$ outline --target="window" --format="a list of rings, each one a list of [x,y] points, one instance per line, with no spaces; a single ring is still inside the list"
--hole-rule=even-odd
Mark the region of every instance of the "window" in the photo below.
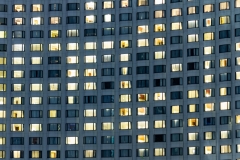
[[[137,143],[148,143],[148,135],[137,135]]]
[[[66,137],[66,144],[78,144],[78,137]]]
[[[95,2],[86,2],[85,5],[85,10],[96,10],[96,7],[97,3]]]
[[[231,87],[223,87],[225,88],[220,88],[220,90],[219,93],[220,91],[219,95],[222,96],[231,95]]]
[[[0,57],[0,65],[6,65],[7,58],[3,57]]]
[[[114,96],[112,95],[102,95],[101,98],[101,102],[104,103],[114,103]]]
[[[182,71],[182,64],[172,64],[171,67],[171,71],[173,72],[177,72]]]
[[[34,17],[32,18],[31,19],[31,25],[43,25],[44,20],[43,19],[42,17]]]
[[[78,3],[67,3],[67,11],[75,10],[79,10],[80,8],[80,4]]]
[[[33,105],[42,104],[42,97],[30,97],[30,104]]]
[[[155,157],[160,156],[166,156],[166,149],[164,148],[154,148],[154,155]]]
[[[84,34],[85,38],[87,36],[97,36],[97,29],[84,29]]]
[[[162,100],[166,100],[166,97],[164,92],[160,92],[158,93],[154,93],[154,100],[157,101]]]
[[[24,145],[24,137],[11,137],[10,142],[11,145]]]
[[[22,57],[13,57],[12,60],[12,64],[16,65],[18,64],[21,65],[19,64],[24,64],[24,58]],[[5,58],[5,60],[6,60],[6,59]]]
[[[32,4],[31,7],[31,11],[34,12],[42,12],[43,10],[43,5],[41,4]]]
[[[97,21],[97,16],[93,15],[88,15],[90,16],[85,16],[85,23],[96,23]],[[71,23],[79,23],[79,17],[76,18],[78,19],[74,18],[74,19],[69,22]]]
[[[165,18],[165,10],[157,10],[159,11],[154,11],[154,18]]]
[[[31,44],[31,49],[32,53],[34,51],[42,51],[42,47],[43,49],[42,44]]]
[[[84,123],[84,129],[85,131],[92,130],[96,130],[96,123]],[[77,137],[76,136],[76,138],[77,138]]]
[[[96,150],[84,150],[83,153],[83,157],[86,158],[96,158]]]
[[[170,94],[170,98],[171,100],[182,99],[183,98],[183,94],[182,91],[174,91],[176,92],[171,92]]]
[[[103,55],[102,58],[102,62],[106,63],[109,62],[114,62],[115,60],[115,55],[111,54],[109,55]]]
[[[13,44],[12,47],[12,51],[15,52],[21,52],[25,51],[24,46],[24,44]]]
[[[49,38],[60,38],[61,36],[61,30],[49,30],[48,35]]]
[[[114,126],[113,123],[107,122],[103,122],[102,124],[102,128],[100,129],[105,130],[114,130]]]
[[[160,32],[165,31],[165,24],[155,24],[154,27],[154,31],[156,32]]]
[[[121,0],[120,3],[120,7],[124,8],[127,7],[131,7],[132,5],[132,1],[130,0]]]
[[[148,6],[148,0],[138,0],[138,6]]]
[[[132,14],[130,13],[123,13],[119,15],[119,21],[131,21],[132,19]]]
[[[204,41],[212,40],[216,39],[214,37],[214,32],[207,32],[209,33],[204,33],[203,37],[204,35]]]
[[[115,20],[115,15],[113,14],[106,14],[104,15],[103,16],[103,22],[114,22]]]
[[[1,4],[0,7],[0,12],[7,12],[7,5]]]
[[[13,5],[13,12],[25,12],[25,5],[17,4],[19,5]],[[7,6],[3,7],[7,9]]]
[[[66,113],[65,114],[67,118],[74,117],[79,117],[79,111],[77,110],[66,110]],[[55,116],[61,117],[59,116],[58,115],[58,109],[57,111],[57,115]],[[57,110],[52,110],[55,111]]]
[[[197,133],[188,133],[188,141],[198,141],[199,139],[199,134]]]
[[[190,34],[192,35],[188,35],[188,43],[194,42],[198,42],[199,41],[198,34]]]
[[[101,150],[101,157],[103,158],[107,158],[114,157],[114,150]]]
[[[119,69],[119,75],[131,75],[132,73],[132,68],[130,67],[122,67],[120,68]]]
[[[61,104],[61,97],[54,96],[50,96],[49,98],[48,96],[48,104]]]
[[[12,100],[11,104],[16,105],[23,105],[24,103],[24,97],[11,97],[11,102]]]
[[[101,116],[104,117],[113,117],[114,115],[114,109],[110,109],[106,108],[108,109],[102,109],[101,112]]]
[[[114,8],[114,1],[104,1],[103,4],[103,9],[107,9]]]
[[[189,90],[188,93],[188,98],[198,98],[199,97],[198,90]]]
[[[142,26],[137,26],[137,33],[139,34],[144,33],[148,33],[149,32],[148,25],[140,25]]]
[[[220,102],[220,110],[230,110],[231,108],[231,103],[229,102]]]
[[[137,153],[136,156],[139,157],[148,157],[149,155],[149,150],[147,149],[137,149]]]
[[[132,136],[124,135],[123,136],[119,136],[119,143],[132,143]]]
[[[188,15],[194,14],[198,14],[199,12],[199,7],[198,6],[194,6],[192,7],[188,7]]]
[[[67,30],[67,37],[78,37],[79,36],[78,31],[79,30]]]
[[[182,22],[173,22],[175,23],[171,23],[171,30],[182,30]]]
[[[182,127],[183,125],[183,120],[181,119],[174,119],[176,120],[171,120],[171,128]]]
[[[131,122],[120,122],[119,125],[119,130],[127,130],[131,129]]]
[[[67,17],[66,18],[66,23],[69,24],[78,24],[79,22],[79,16],[69,16]]]
[[[182,36],[172,36],[170,40],[170,43],[173,44],[181,44],[182,42]]]
[[[102,68],[101,72],[102,74],[100,75],[105,76],[114,76],[114,68]]]
[[[61,141],[60,137],[48,137],[47,140],[47,144],[50,145],[59,145]]]
[[[230,16],[220,16],[219,19],[219,25],[228,24],[230,23]],[[235,20],[237,23],[237,15],[235,15]]]
[[[57,43],[50,43],[48,47],[48,50],[51,51],[61,51],[61,44]]]
[[[119,115],[122,116],[130,116],[131,114],[131,108],[120,108],[119,111]]]
[[[215,19],[213,18],[205,18],[207,19],[203,19],[203,27],[215,26]]]
[[[211,61],[204,61],[204,69],[216,68],[215,67],[215,61],[213,60],[209,60]]]
[[[65,158],[78,158],[78,150],[66,150],[65,153]]]
[[[139,88],[148,88],[149,86],[149,80],[137,80],[136,83],[136,87]]]
[[[137,42],[137,47],[144,47],[149,46],[148,39],[138,39]]]
[[[55,4],[49,4],[49,11],[62,11],[62,4],[58,3],[53,3]]]
[[[7,25],[7,18],[0,18],[0,25]]]
[[[231,145],[220,145],[220,153],[223,154],[231,153]]]
[[[231,131],[230,130],[228,131],[220,131],[220,138],[223,139],[231,139]]]
[[[230,81],[231,79],[231,73],[223,73],[219,74],[219,81],[221,82],[226,81]]]
[[[15,151],[10,151],[10,158],[24,158],[24,151],[14,150]]]
[[[120,81],[120,84],[119,85],[121,89],[126,88],[131,88],[131,81]]]
[[[204,89],[204,97],[214,97],[215,95],[215,89],[211,88],[209,89]]]
[[[204,106],[204,110],[205,112],[214,111],[215,110],[214,105],[214,103],[205,103]]]
[[[178,156],[183,155],[183,148],[181,147],[177,147],[179,148],[171,148],[171,156]]]
[[[66,99],[66,104],[79,104],[79,97],[77,96],[67,96]]]
[[[11,113],[11,118],[23,118],[24,116],[24,111],[20,110],[12,110]]]
[[[194,28],[198,28],[199,27],[198,24],[198,20],[190,20],[192,21],[188,21],[187,28],[189,29]]]
[[[192,104],[188,105],[188,112],[190,113],[195,112],[199,112],[199,105],[197,104]]]
[[[204,118],[204,125],[206,126],[211,125],[215,125],[215,117],[206,117],[208,118]]]
[[[203,10],[204,13],[209,12],[214,12],[214,4],[208,4],[204,5],[204,12]]]
[[[47,158],[60,158],[60,151],[54,150],[49,150],[51,151],[47,151]]]
[[[25,76],[24,72],[25,73],[24,71],[18,71],[14,70],[13,72],[12,70],[12,78],[24,78]]]
[[[59,110],[48,110],[48,117],[51,118],[60,118],[61,116],[61,111]]]
[[[154,122],[154,128],[165,128],[166,126],[166,121],[164,120],[157,120],[155,121]],[[165,109],[164,108],[164,113],[165,113]],[[162,111],[159,112],[161,114],[160,112]],[[162,112],[162,113],[163,113],[163,112]]]
[[[190,62],[192,63],[187,63],[187,70],[198,70],[199,68],[199,63],[197,62]]]
[[[0,38],[7,38],[7,32],[5,31],[0,31]],[[14,31],[13,30],[13,32],[14,32]]]
[[[157,59],[165,59],[166,58],[165,55],[165,51],[156,51],[158,52],[154,52],[154,57],[155,61]]]
[[[30,124],[29,130],[32,131],[42,131],[42,124]]]
[[[199,77],[197,76],[189,76],[191,77],[187,77],[187,84],[199,84]]]
[[[131,48],[132,46],[132,41],[130,40],[121,40],[119,46],[120,44],[119,48]]]
[[[12,24],[15,25],[25,25],[25,18],[13,18],[12,20]]]
[[[42,151],[35,150],[33,151],[29,151],[29,158],[42,158]]]
[[[22,132],[24,129],[23,125],[24,126],[23,124],[11,124],[11,131],[16,132]],[[5,127],[4,130],[5,132]]]
[[[199,126],[198,119],[199,118],[190,118],[192,119],[188,119],[188,127],[190,127]]]
[[[90,103],[97,103],[97,96],[84,96],[84,102],[85,104]]]
[[[48,77],[50,78],[54,78],[61,77],[61,70],[48,70]]]
[[[31,38],[43,38],[43,31],[40,30],[33,30],[33,31],[30,31],[30,36]],[[20,35],[19,36],[20,36]],[[20,38],[20,37],[19,37]],[[23,38],[23,37],[22,38]]]
[[[171,9],[171,15],[172,17],[177,16],[181,16],[182,15],[182,11],[181,8],[177,8],[175,9]]]
[[[154,46],[165,45],[165,38],[154,38]],[[172,37],[171,37],[172,38]],[[172,39],[171,40],[172,40]],[[171,41],[172,42],[172,41]]]
[[[115,32],[114,28],[102,28],[102,35],[105,36],[110,35],[114,35],[115,33]]]
[[[83,138],[83,144],[96,144],[96,138],[97,140],[96,136],[86,136],[84,137]]]
[[[166,86],[166,79],[154,79],[154,87],[159,87]]]
[[[119,102],[131,102],[131,95],[127,94],[122,95],[118,96],[120,97],[119,100]]]
[[[102,82],[101,85],[101,89],[114,89],[114,82]]]
[[[183,141],[183,134],[181,133],[173,133],[175,134],[171,134],[171,142]]]
[[[221,30],[223,31],[219,31],[219,39],[230,38],[231,35],[230,30]]]
[[[102,49],[110,49],[114,48],[114,42],[112,41],[105,41],[103,42],[102,43]]]
[[[137,12],[137,20],[140,20],[149,19],[149,12]]]

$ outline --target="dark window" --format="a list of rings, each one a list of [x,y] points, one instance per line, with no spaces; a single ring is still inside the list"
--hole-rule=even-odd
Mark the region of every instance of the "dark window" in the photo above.
[[[182,2],[182,0],[171,0],[171,3]]]
[[[0,18],[0,25],[7,25],[7,18]]]
[[[97,103],[97,96],[84,96],[84,102],[85,104],[90,103]]]
[[[165,73],[166,71],[166,65],[154,65],[154,73]]]
[[[101,144],[114,144],[114,136],[102,136],[101,139]]]
[[[240,14],[235,14],[235,22],[239,22],[240,20]]]
[[[47,131],[60,131],[61,129],[61,124],[57,123],[49,123],[51,124],[47,124]]]
[[[102,95],[101,98],[101,102],[104,103],[114,103],[114,96],[112,95]]]
[[[171,53],[171,58],[177,58],[182,57],[182,50],[171,50],[170,55]]]
[[[130,13],[123,13],[119,15],[119,20],[122,21],[131,21],[132,19],[132,14]]]
[[[62,4],[58,3],[54,3],[56,4],[49,4],[49,11],[61,11],[62,9]]]
[[[114,157],[114,150],[101,150],[101,157],[103,158],[107,158]]]
[[[119,143],[132,143],[132,136],[128,135],[122,135],[124,136],[119,136]]]
[[[171,148],[171,156],[178,156],[183,155],[183,148],[181,147],[176,148],[178,147],[174,148]]]
[[[166,114],[166,107],[164,106],[157,106],[153,108],[153,113],[154,115],[159,114]]]
[[[30,70],[30,78],[43,78],[43,71],[41,70]]]
[[[221,117],[220,118],[220,125],[231,124],[231,116],[223,116]]]
[[[79,22],[79,16],[68,16],[66,22],[68,24],[78,24]]]
[[[235,107],[236,109],[240,109],[240,100],[236,101],[235,102]]]
[[[149,12],[138,12],[137,15],[137,20],[149,19]]]
[[[199,76],[189,76],[191,77],[187,77],[187,84],[199,84]]]
[[[154,87],[159,87],[166,86],[166,79],[154,79],[154,80],[153,84],[154,82]]]
[[[61,57],[48,57],[48,64],[61,64]]]
[[[149,60],[149,53],[147,52],[143,52],[141,53],[137,53],[136,57],[138,61],[139,60]]]
[[[0,44],[0,52],[2,52],[7,51],[7,44]]]
[[[83,144],[96,144],[96,138],[97,140],[96,136],[86,136],[84,137],[83,138]]]
[[[182,78],[180,77],[176,78],[171,78],[171,86],[178,85],[182,85]]]
[[[30,110],[29,113],[29,118],[42,118],[43,117],[42,110]]]
[[[230,30],[222,30],[224,31],[219,31],[219,39],[228,38],[230,38],[231,34]]]
[[[66,110],[66,117],[68,118],[75,117],[79,117],[79,111],[77,110]]]
[[[61,104],[61,97],[53,96],[49,97],[48,98],[48,104]]]
[[[114,68],[103,68],[101,71],[102,74],[100,75],[105,76],[114,76]]]
[[[170,40],[171,44],[181,44],[182,42],[182,36],[172,36]]]
[[[80,8],[80,4],[78,3],[67,3],[67,9],[68,11],[73,10],[79,10]]]
[[[154,137],[154,142],[166,142],[166,134],[155,134]]]
[[[182,99],[183,98],[183,94],[182,91],[174,91],[176,92],[171,92],[171,97],[170,95],[171,100],[178,99]]]
[[[65,153],[65,158],[78,158],[78,150],[66,150]]]
[[[136,83],[136,87],[139,88],[145,88],[149,87],[149,80],[137,80]]]
[[[11,139],[10,144],[13,145],[24,145],[24,137],[11,137]]]
[[[231,81],[231,73],[222,73],[220,74],[219,75],[219,80],[220,82],[225,81]]]
[[[61,70],[48,70],[48,77],[51,78],[61,77]]]
[[[120,27],[119,32],[120,35],[127,34],[132,34],[132,27],[130,26],[123,26],[125,27]]]
[[[60,145],[61,139],[60,137],[48,137],[47,140],[47,144],[50,145]]]
[[[43,31],[39,30],[34,30],[30,32],[30,37],[33,38],[43,38]]]
[[[25,38],[25,31],[13,31],[12,34],[12,38]]]
[[[114,28],[103,28],[102,31],[102,35],[104,36],[111,35],[115,35],[115,33]]]
[[[101,116],[104,117],[110,117],[114,116],[114,109],[102,109],[101,112]]]
[[[97,29],[86,29],[84,30],[84,34],[85,38],[87,36],[97,36]]]
[[[40,137],[29,137],[29,145],[42,145],[42,138]]]
[[[149,74],[149,66],[140,66],[138,67],[137,68],[137,74]]]
[[[206,117],[208,118],[204,118],[204,125],[206,126],[211,125],[215,125],[215,117]]]
[[[181,127],[183,126],[183,120],[181,119],[173,119],[175,120],[171,120],[171,126],[172,128]]]
[[[240,28],[236,28],[235,31],[235,37],[236,37],[240,36]]]
[[[171,134],[171,142],[183,141],[183,134],[181,133],[173,133],[175,134]]]
[[[231,50],[231,45],[229,44],[225,44],[223,45],[219,45],[219,53],[230,52]]]
[[[119,157],[132,157],[132,150],[130,149],[120,149],[119,152]]]
[[[191,49],[187,49],[187,56],[198,56],[199,54],[199,48],[189,48]]]
[[[199,68],[199,63],[197,62],[190,62],[192,63],[187,63],[187,70],[198,70]]]
[[[0,4],[0,12],[7,12],[7,5],[3,4]]]
[[[77,123],[67,123],[65,126],[65,130],[68,131],[78,131],[79,129],[79,124]]]
[[[114,82],[102,82],[101,88],[104,89],[114,89]]]

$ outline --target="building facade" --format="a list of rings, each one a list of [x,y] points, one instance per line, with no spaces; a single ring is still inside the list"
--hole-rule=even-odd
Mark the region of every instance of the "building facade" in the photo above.
[[[104,0],[100,1],[91,0],[0,0],[0,159],[93,159],[138,160],[200,160],[204,159],[215,160],[240,160],[240,4],[240,0]]]

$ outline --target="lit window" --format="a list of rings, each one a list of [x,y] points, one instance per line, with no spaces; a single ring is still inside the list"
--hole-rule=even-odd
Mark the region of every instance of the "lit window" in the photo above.
[[[6,38],[7,36],[7,32],[5,31],[0,31],[0,38]]]
[[[42,84],[30,84],[30,91],[42,91]]]
[[[115,8],[114,7],[114,1],[104,1],[103,4],[103,9]]]
[[[70,56],[66,57],[66,63],[69,64],[74,64],[78,63],[78,57],[76,56]]]
[[[13,25],[24,25],[25,23],[25,18],[13,18]]]
[[[172,64],[171,67],[171,71],[173,72],[177,72],[182,71],[182,64]]]
[[[166,100],[166,97],[164,92],[160,93],[154,93],[154,100],[157,101],[162,100]]]
[[[42,158],[41,155],[42,157],[41,152],[42,151],[28,151],[30,152],[30,156],[29,154],[30,158]]]
[[[181,16],[182,13],[180,12],[183,11],[179,8],[175,9],[172,9],[171,12],[171,16]]]
[[[23,126],[25,125],[21,124],[11,124],[11,131],[13,131],[20,132],[24,130],[24,127]]]
[[[61,24],[61,17],[50,17],[49,20],[49,24]]]
[[[165,149],[166,148],[155,148],[154,151],[154,156],[166,156]]]
[[[223,154],[231,153],[231,145],[221,145],[220,148],[220,153]]]
[[[89,130],[96,130],[96,123],[84,123],[84,130],[88,131]]]
[[[198,133],[188,133],[188,141],[197,141],[199,138]]]
[[[157,11],[154,11],[154,18],[164,18],[165,16],[165,10],[161,10]]]
[[[113,123],[108,122],[104,122],[103,124],[102,122],[102,130],[114,130],[114,126]]]
[[[37,64],[42,64],[42,57],[31,57],[31,64],[34,64],[32,65]]]
[[[120,61],[131,61],[131,54],[120,54]]]
[[[4,137],[0,137],[0,145],[5,145],[6,143],[6,138]],[[0,153],[0,157],[1,159],[1,155]]]
[[[35,104],[42,104],[42,97],[30,97],[30,104],[34,105]]]
[[[239,80],[240,80],[240,72],[235,72],[236,76],[235,74],[236,78],[234,79]]]
[[[103,42],[102,43],[102,49],[110,49],[114,48],[114,42],[112,41],[105,41]]]
[[[85,23],[95,23],[96,21],[96,16],[94,15],[88,15],[90,16],[85,16]]]
[[[84,150],[84,158],[96,158],[96,150]]]
[[[96,47],[96,42],[86,42],[85,45],[84,49],[87,50],[91,50],[96,49],[97,45]]]
[[[131,7],[131,0],[121,0],[121,4],[120,4],[122,8],[129,7]]]
[[[33,17],[35,18],[31,18],[31,25],[42,25],[43,23],[43,18],[39,17]]]
[[[210,47],[204,47],[204,55],[213,54],[215,53],[214,47],[212,46],[208,46]]]
[[[231,131],[220,131],[220,138],[223,139],[227,139],[231,138]]]
[[[19,110],[14,110],[12,111],[11,112],[11,118],[23,118],[24,116],[23,111]]]
[[[225,88],[220,88],[220,92],[219,95],[222,96],[230,95],[231,93],[231,88],[229,87],[223,87]]]
[[[235,0],[235,7],[238,8],[240,7],[240,0]]]
[[[198,28],[198,20],[190,20],[192,21],[188,21],[188,26],[189,30],[191,28]]]
[[[138,121],[137,124],[137,129],[148,129],[148,121]]]
[[[188,98],[198,98],[199,97],[198,90],[189,90],[188,93]]]
[[[173,22],[175,23],[171,23],[171,30],[182,30],[182,22]]]
[[[148,6],[148,0],[138,0],[138,6]]]
[[[88,10],[95,10],[96,8],[96,2],[88,2],[86,3],[85,4],[85,9]]]
[[[215,110],[214,107],[214,103],[205,103],[204,106],[204,111],[207,112],[214,111]]]
[[[137,47],[144,47],[149,46],[148,39],[138,39],[137,42]]]
[[[146,107],[138,107],[137,110],[137,115],[148,115],[148,108]]]
[[[85,69],[84,74],[84,76],[96,76],[96,69]]]
[[[204,75],[204,83],[210,83],[214,82],[214,75]]]
[[[78,144],[78,137],[66,137],[66,144]]]
[[[158,52],[154,52],[154,59],[165,59],[165,51],[156,51]]]
[[[137,29],[137,33],[148,33],[149,32],[148,27],[148,25],[141,25],[143,26],[138,26]],[[0,35],[1,35],[1,34],[0,33]]]
[[[194,6],[192,7],[188,7],[188,12],[189,16],[191,14],[197,14],[198,12],[198,6]]]
[[[120,81],[120,88],[131,88],[131,82],[129,81]]]
[[[208,4],[204,5],[204,13],[209,12],[214,12],[214,4]]]
[[[215,19],[211,18],[206,18],[205,20],[204,18],[203,24],[204,22],[203,26],[205,27],[214,26],[215,24]]]
[[[14,65],[19,64],[24,64],[24,58],[22,57],[13,57],[12,60],[12,64],[16,64]]]
[[[6,124],[0,124],[0,132],[6,131]]]
[[[192,113],[193,112],[198,112],[199,110],[199,105],[197,104],[191,104],[189,105],[188,106],[188,112]]]
[[[120,48],[131,48],[131,41],[127,40],[124,40],[120,41]]]
[[[160,32],[165,31],[165,24],[155,24],[154,27],[154,31],[156,32]]]
[[[12,51],[24,51],[24,44],[13,44],[12,47]]]
[[[78,70],[67,70],[66,76],[69,77],[78,77]]]
[[[6,111],[2,110],[0,110],[0,118],[5,118],[6,116]]]
[[[61,49],[61,44],[57,43],[52,43],[50,44],[49,45],[49,51],[60,51]]]
[[[189,127],[198,126],[199,125],[198,120],[197,118],[191,118],[193,119],[188,119],[188,125]]]
[[[50,30],[49,33],[49,37],[52,38],[56,38],[61,37],[61,31],[57,30]]]
[[[6,58],[2,57],[0,57],[0,65],[6,65]]]
[[[131,114],[131,108],[120,108],[119,111],[119,115],[122,116],[130,116]]]
[[[148,141],[148,135],[137,135],[137,143],[147,143]]]
[[[166,127],[165,124],[166,123],[165,120],[158,120],[154,121],[154,128],[165,128]]]
[[[219,23],[220,25],[225,24],[229,24],[230,22],[230,16],[221,16],[219,19]]]
[[[214,90],[214,89],[204,89],[204,97],[214,97],[214,93],[215,95]]]
[[[42,131],[42,124],[30,124],[30,129],[29,127],[30,131],[35,131],[33,132],[38,131]]]
[[[20,5],[13,5],[13,11],[16,12],[25,12],[25,5],[22,5],[18,4]]]
[[[96,109],[87,109],[85,110],[84,111],[84,117],[96,117]]]
[[[79,30],[67,30],[67,37],[78,37],[79,36],[78,31]]]
[[[174,105],[176,106],[171,106],[171,113],[175,114],[176,113],[182,113],[182,106],[178,105]]]
[[[240,115],[236,115],[236,122],[237,124],[240,123]]]
[[[39,12],[43,11],[43,5],[41,4],[33,4],[31,10],[32,8],[32,12]]]
[[[24,154],[23,151],[14,151],[16,150],[12,151],[11,156],[11,158],[23,158],[24,155],[22,154]]]
[[[154,38],[154,45],[156,46],[161,45],[165,45],[165,38]]]
[[[188,35],[188,40],[189,44],[191,42],[198,42],[199,41],[198,34],[190,34],[192,35]]]
[[[96,83],[94,82],[86,82],[88,83],[84,83],[84,90],[96,90]]]
[[[215,154],[215,147],[213,146],[205,146],[204,149],[204,153],[207,154]]]
[[[92,56],[85,56],[84,58],[84,62],[87,63],[96,63],[97,61],[97,59],[95,55],[90,55]]]
[[[130,94],[126,94],[124,95],[120,95],[119,101],[122,102],[131,102],[131,95]]]
[[[214,32],[210,32],[208,33],[204,33],[204,41],[210,40],[214,40]]]
[[[48,113],[48,117],[51,118],[57,118],[58,116],[58,111],[56,110],[49,110]],[[59,114],[60,114],[60,113],[59,112]]]
[[[221,2],[219,8],[219,10],[226,10],[230,9],[230,3],[228,2]]]
[[[147,101],[148,101],[148,94],[137,94],[138,99],[137,100],[138,102]]]
[[[120,122],[119,127],[120,130],[127,130],[131,129],[131,122]]]

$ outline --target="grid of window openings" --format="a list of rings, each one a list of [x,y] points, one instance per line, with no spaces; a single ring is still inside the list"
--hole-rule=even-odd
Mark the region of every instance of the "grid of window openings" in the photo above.
[[[240,0],[114,0],[73,0],[69,1],[51,0],[33,0],[29,1],[17,0],[13,1],[1,0],[0,7],[0,159],[107,159],[111,158],[125,160],[213,159],[224,160],[240,160],[240,4]]]

